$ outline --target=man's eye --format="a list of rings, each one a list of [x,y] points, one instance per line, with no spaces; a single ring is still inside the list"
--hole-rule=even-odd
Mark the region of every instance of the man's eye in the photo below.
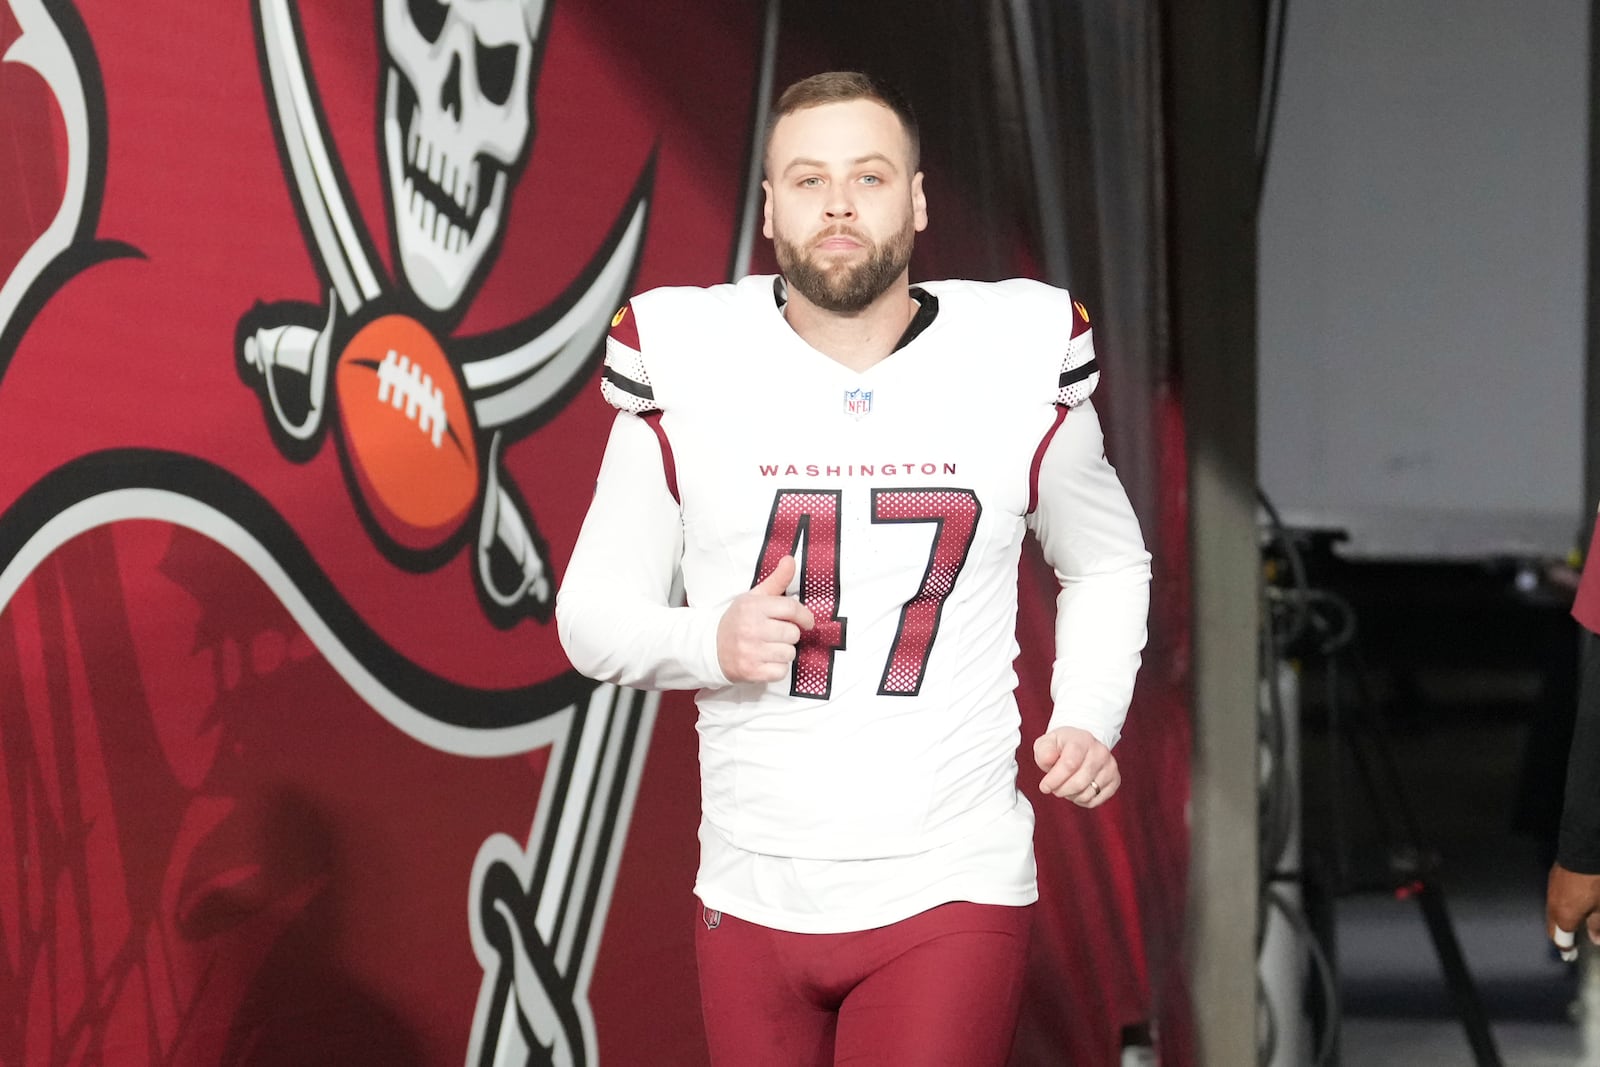
[[[808,177],[801,180],[800,185],[803,187],[818,187],[821,183],[821,179],[816,177]]]
[[[872,185],[876,185],[881,184],[881,179],[874,175],[863,175],[860,180],[863,184]]]

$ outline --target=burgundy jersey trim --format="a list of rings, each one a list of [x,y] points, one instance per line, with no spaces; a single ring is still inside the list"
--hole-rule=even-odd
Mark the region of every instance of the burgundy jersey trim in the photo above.
[[[651,428],[657,436],[662,454],[663,468],[667,486],[674,500],[681,506],[681,500],[676,475],[675,462],[670,442],[660,422],[663,413],[657,410],[644,413],[640,416]]]
[[[1073,327],[1069,338],[1074,339],[1090,330],[1090,322],[1086,308],[1082,303],[1074,301]]]
[[[631,302],[622,306],[613,317],[609,336],[626,345],[635,351],[640,351],[641,346]]]
[[[1027,514],[1031,514],[1037,508],[1039,477],[1043,457],[1050,443],[1071,409],[1067,406],[1058,404],[1056,418],[1038,445],[1031,464],[1029,480],[1029,494]]]

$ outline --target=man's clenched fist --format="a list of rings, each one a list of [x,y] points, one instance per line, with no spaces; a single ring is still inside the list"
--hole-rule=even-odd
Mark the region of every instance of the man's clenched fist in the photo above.
[[[1106,746],[1088,732],[1074,727],[1060,727],[1039,737],[1033,745],[1035,762],[1044,775],[1039,788],[1043,792],[1070,799],[1081,807],[1094,808],[1110,798],[1120,786],[1121,778],[1117,761]]]
[[[797,569],[793,556],[784,556],[772,573],[749,592],[739,595],[729,605],[718,625],[717,644],[719,664],[729,681],[736,683],[781,681],[788,673],[802,632],[814,628],[814,618],[810,610],[785,592]]]

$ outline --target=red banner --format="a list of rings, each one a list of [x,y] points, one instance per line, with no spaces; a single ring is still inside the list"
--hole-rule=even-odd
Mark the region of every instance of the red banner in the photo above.
[[[611,418],[593,383],[609,318],[628,293],[656,285],[722,282],[747,254],[742,224],[764,38],[756,7],[730,0],[671,6],[642,0],[258,0],[237,4],[0,0],[0,534],[0,1064],[691,1063],[703,1061],[691,942],[697,794],[692,705],[589,683],[566,664],[550,620],[551,600],[585,509]],[[1149,849],[1099,855],[1110,915],[1079,907],[1084,888],[1040,861],[1048,905],[1040,966],[1055,968],[1053,924],[1089,920],[1140,930]],[[1130,962],[1111,993],[1093,966],[1071,990],[1114,999],[1065,1045],[1100,1050],[1121,1016],[1144,1018],[1175,963],[1147,974],[1148,947],[1118,943]],[[1068,1015],[1058,986],[1027,1018]],[[1038,662],[1023,662],[1024,689],[1047,692]],[[1164,849],[1182,828],[1157,821]]]

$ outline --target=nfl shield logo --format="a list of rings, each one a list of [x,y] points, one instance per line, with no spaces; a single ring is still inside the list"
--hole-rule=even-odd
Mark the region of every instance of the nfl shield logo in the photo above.
[[[844,391],[844,412],[858,420],[871,412],[872,394],[871,390],[855,389]]]

